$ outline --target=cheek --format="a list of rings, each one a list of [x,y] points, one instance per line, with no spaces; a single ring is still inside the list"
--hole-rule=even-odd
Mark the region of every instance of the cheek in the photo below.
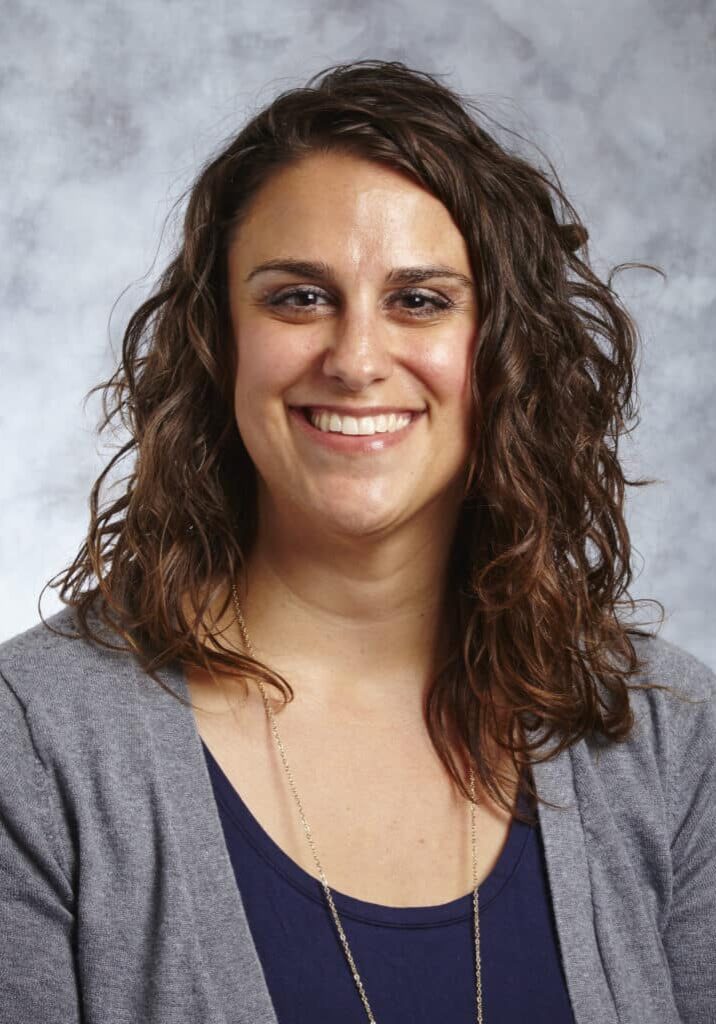
[[[453,335],[435,340],[420,353],[420,374],[427,383],[441,408],[468,416],[472,404],[471,377],[474,333],[459,335]]]
[[[307,353],[304,346],[298,343],[296,337],[289,337],[287,332],[275,329],[271,330],[264,327],[252,330],[248,328],[238,337],[238,365],[235,390],[237,404],[242,403],[255,407],[263,403],[281,401],[284,393],[305,371],[307,363]]]
[[[267,472],[277,457],[277,453],[285,450],[288,427],[285,403],[293,385],[304,375],[310,362],[306,348],[296,336],[289,337],[289,331],[276,330],[276,325],[259,325],[252,328],[247,324],[238,336],[238,364],[234,390],[234,410],[236,423],[244,444],[257,468]]]

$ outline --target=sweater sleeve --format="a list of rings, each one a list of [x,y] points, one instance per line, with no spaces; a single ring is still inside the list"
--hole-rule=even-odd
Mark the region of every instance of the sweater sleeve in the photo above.
[[[671,906],[663,937],[665,951],[669,962],[675,999],[683,1024],[713,1024],[716,1004],[716,675],[694,657],[690,662],[689,676],[693,672],[697,684],[692,691],[703,703],[689,704],[675,700],[669,787],[672,836],[673,889]]]
[[[15,694],[7,678],[0,674],[0,932],[3,950],[0,956],[0,1003],[3,1021],[41,1021],[45,1024],[71,1024],[81,1019],[73,946],[74,926],[74,898],[66,864],[61,863],[59,846],[61,802],[52,774],[43,762],[26,708]]]

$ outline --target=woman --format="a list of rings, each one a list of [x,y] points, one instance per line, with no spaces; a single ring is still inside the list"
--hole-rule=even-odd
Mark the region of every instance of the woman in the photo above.
[[[478,111],[436,79],[395,62],[363,61],[331,68],[260,112],[202,172],[189,196],[182,243],[153,296],[130,318],[119,372],[105,384],[105,423],[119,413],[131,436],[94,485],[88,538],[56,586],[67,609],[0,646],[2,680],[3,934],[10,938],[0,969],[5,1020],[106,1022],[500,1021],[661,1024],[712,1021],[716,948],[716,799],[714,674],[691,654],[617,617],[632,573],[617,440],[630,416],[638,334],[610,287],[590,270],[584,229],[556,180],[499,144],[479,123]],[[99,492],[111,467],[128,453],[137,457],[120,496],[100,509]]]

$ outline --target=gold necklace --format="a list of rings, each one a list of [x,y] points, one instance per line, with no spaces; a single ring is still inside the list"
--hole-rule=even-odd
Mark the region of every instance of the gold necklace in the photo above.
[[[305,833],[312,851],[327,901],[355,983],[371,1024],[376,1024],[365,991],[337,913],[333,899],[315,849],[310,828],[306,820],[278,731],[273,711],[270,706],[263,682],[259,677],[258,682],[266,710],[290,786],[297,804]],[[472,853],[476,988],[477,1024],[483,1024],[481,966],[480,955],[479,906],[477,878],[476,850],[474,770],[471,761],[469,777],[471,800],[470,810],[471,816],[471,833]],[[231,585],[237,620],[245,646],[253,658],[254,650],[248,635],[235,585]]]

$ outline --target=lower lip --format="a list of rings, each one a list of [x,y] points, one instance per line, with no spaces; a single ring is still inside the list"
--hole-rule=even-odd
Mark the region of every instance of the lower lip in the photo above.
[[[425,413],[421,412],[413,415],[409,423],[398,431],[369,435],[346,435],[336,432],[325,432],[312,425],[301,409],[290,407],[289,411],[298,428],[315,443],[331,451],[347,453],[363,453],[380,452],[400,444],[412,431],[415,424]]]

